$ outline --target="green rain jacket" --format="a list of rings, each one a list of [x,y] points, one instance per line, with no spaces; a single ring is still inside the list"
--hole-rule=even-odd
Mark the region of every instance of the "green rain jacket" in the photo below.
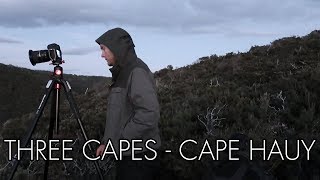
[[[110,70],[112,74],[112,84],[110,85],[109,94],[107,100],[107,107],[106,122],[104,136],[101,143],[106,144],[110,138],[115,150],[118,154],[120,139],[133,140],[143,140],[143,143],[137,143],[142,148],[142,152],[147,150],[144,144],[146,141],[152,139],[156,141],[156,144],[150,143],[147,145],[155,150],[159,148],[161,144],[158,125],[160,114],[159,105],[156,90],[154,76],[146,64],[140,59],[137,56],[134,49],[134,44],[130,35],[124,30],[120,28],[117,28],[107,31],[96,40],[97,44],[102,44],[108,47],[114,55],[116,63]],[[131,155],[131,150],[124,153],[124,155]]]

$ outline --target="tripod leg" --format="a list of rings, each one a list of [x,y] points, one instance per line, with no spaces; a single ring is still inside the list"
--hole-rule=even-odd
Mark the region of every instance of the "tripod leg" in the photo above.
[[[41,116],[45,106],[49,98],[51,92],[53,88],[53,80],[49,80],[46,86],[46,91],[44,95],[36,112],[33,122],[30,127],[29,130],[29,131],[25,137],[22,142],[22,147],[25,148],[28,144],[31,138],[33,132]],[[12,171],[11,172],[9,179],[12,180],[19,164],[20,162],[21,161],[17,159],[17,154],[15,154],[13,158],[13,162],[14,162]],[[22,159],[23,155],[23,151],[20,158]]]
[[[62,84],[63,84],[64,90],[66,94],[66,96],[72,110],[79,125],[85,140],[86,141],[88,141],[89,140],[87,136],[86,132],[84,128],[81,120],[80,117],[78,108],[74,100],[74,98],[71,91],[71,87],[69,83],[67,81],[63,80],[61,80]],[[101,170],[97,162],[98,161],[94,161],[94,164],[98,174],[100,178],[100,180],[103,180],[103,176],[102,175]],[[88,145],[89,149],[92,152],[94,152],[92,147],[89,143]]]
[[[51,119],[54,120],[55,120],[55,130],[56,134],[59,134],[59,123],[60,119],[59,115],[60,111],[59,113],[60,109],[60,84],[56,84],[56,88],[55,101],[55,105],[51,108],[55,108],[56,109],[52,110],[53,113],[53,110],[55,114],[54,118]]]
[[[54,126],[55,124],[56,133],[58,133],[58,129],[59,113],[59,105],[60,93],[59,95],[60,89],[56,87],[60,85],[61,84],[56,83],[55,85],[54,83],[55,89],[55,91],[52,96],[51,108],[50,117],[49,132],[47,142],[48,145],[50,140],[53,138],[53,134]],[[43,179],[46,180],[48,176],[49,162],[51,162],[47,159],[45,162],[44,173]],[[49,151],[46,151],[46,157],[49,157]]]

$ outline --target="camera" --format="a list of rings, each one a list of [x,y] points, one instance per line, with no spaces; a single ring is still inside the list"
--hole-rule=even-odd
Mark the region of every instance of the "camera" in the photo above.
[[[63,63],[62,57],[62,53],[59,45],[54,43],[53,44],[49,44],[47,47],[47,50],[39,50],[35,51],[29,50],[29,58],[32,65],[35,66],[36,64],[45,62],[52,61],[53,66],[54,65],[58,65]]]

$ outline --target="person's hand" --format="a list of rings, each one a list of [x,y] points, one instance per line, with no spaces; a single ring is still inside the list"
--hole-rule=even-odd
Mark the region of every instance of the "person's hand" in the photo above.
[[[96,152],[96,156],[102,156],[106,147],[106,145],[102,144],[97,148]]]

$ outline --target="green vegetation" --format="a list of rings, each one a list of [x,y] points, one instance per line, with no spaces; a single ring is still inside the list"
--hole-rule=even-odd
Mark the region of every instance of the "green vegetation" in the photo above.
[[[35,112],[37,106],[38,106],[45,91],[45,87],[53,72],[43,71],[34,71],[27,69],[23,68],[19,68],[11,65],[5,65],[0,63],[0,74],[1,72],[0,81],[0,124],[1,124],[8,119],[18,117],[26,113]],[[97,88],[97,86],[101,86],[107,83],[110,79],[104,77],[92,76],[90,77],[65,74],[64,78],[69,81],[75,94],[84,94],[87,89]]]

